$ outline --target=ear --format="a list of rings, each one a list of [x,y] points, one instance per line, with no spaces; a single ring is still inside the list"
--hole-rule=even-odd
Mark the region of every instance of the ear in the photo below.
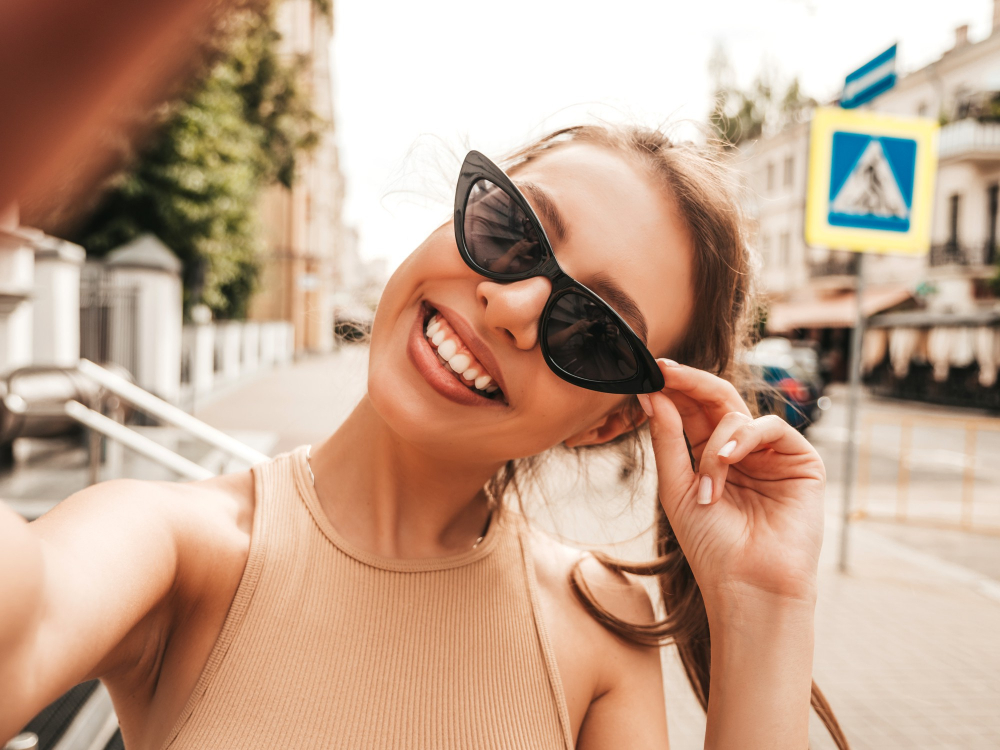
[[[647,419],[646,415],[639,409],[633,408],[632,404],[625,404],[602,418],[592,426],[566,439],[564,443],[567,447],[572,448],[589,445],[599,445],[610,441],[622,434],[643,424]]]

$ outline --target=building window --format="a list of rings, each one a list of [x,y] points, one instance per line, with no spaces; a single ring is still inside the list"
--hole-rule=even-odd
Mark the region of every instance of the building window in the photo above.
[[[788,156],[784,159],[783,170],[783,183],[784,187],[788,188],[792,187],[794,179],[794,156]]]
[[[790,233],[784,231],[779,238],[777,265],[780,267],[786,267],[789,265],[790,257]]]
[[[766,169],[766,188],[768,192],[773,191],[775,184],[775,167],[773,163],[769,162]]]
[[[959,230],[960,194],[952,194],[949,199],[949,233],[948,244],[952,249],[957,249],[959,242]]]
[[[765,234],[761,236],[760,247],[761,258],[766,265],[771,261],[771,238],[769,234]]]
[[[988,265],[992,265],[996,257],[997,243],[997,230],[998,204],[1000,204],[1000,185],[994,183],[987,188],[988,208],[988,237],[984,255],[984,262]]]

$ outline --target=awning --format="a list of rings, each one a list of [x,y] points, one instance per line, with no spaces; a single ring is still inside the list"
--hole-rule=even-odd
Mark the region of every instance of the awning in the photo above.
[[[770,333],[783,333],[799,328],[850,328],[856,324],[856,309],[855,292],[850,289],[822,296],[817,291],[808,296],[803,294],[794,299],[772,303],[768,311],[767,328]],[[869,316],[882,312],[910,299],[913,295],[909,288],[901,286],[866,288],[863,295],[864,315]]]

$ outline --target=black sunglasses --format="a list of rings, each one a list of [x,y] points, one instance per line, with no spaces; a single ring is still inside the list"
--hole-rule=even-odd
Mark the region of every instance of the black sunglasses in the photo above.
[[[664,380],[654,358],[642,341],[616,311],[597,294],[565,273],[558,264],[542,225],[528,202],[506,174],[483,154],[470,150],[462,166],[456,190],[454,225],[459,252],[467,265],[481,275],[495,281],[516,281],[539,276],[547,277],[552,285],[550,296],[540,318],[539,337],[543,358],[557,376],[577,386],[604,393],[631,394],[656,392],[664,388]]]

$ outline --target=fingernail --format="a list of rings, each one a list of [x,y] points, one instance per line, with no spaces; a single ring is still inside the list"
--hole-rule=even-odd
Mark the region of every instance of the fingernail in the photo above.
[[[653,412],[649,394],[641,393],[637,395],[637,399],[648,418],[653,418]]]
[[[730,456],[733,452],[737,444],[735,440],[730,440],[719,450],[718,455],[720,457],[726,458]]]
[[[677,362],[673,360],[664,358],[657,359],[657,361],[669,367],[673,367],[678,366]]]
[[[700,504],[710,504],[712,500],[712,481],[711,477],[707,475],[703,475],[700,480],[698,497],[697,502]]]

